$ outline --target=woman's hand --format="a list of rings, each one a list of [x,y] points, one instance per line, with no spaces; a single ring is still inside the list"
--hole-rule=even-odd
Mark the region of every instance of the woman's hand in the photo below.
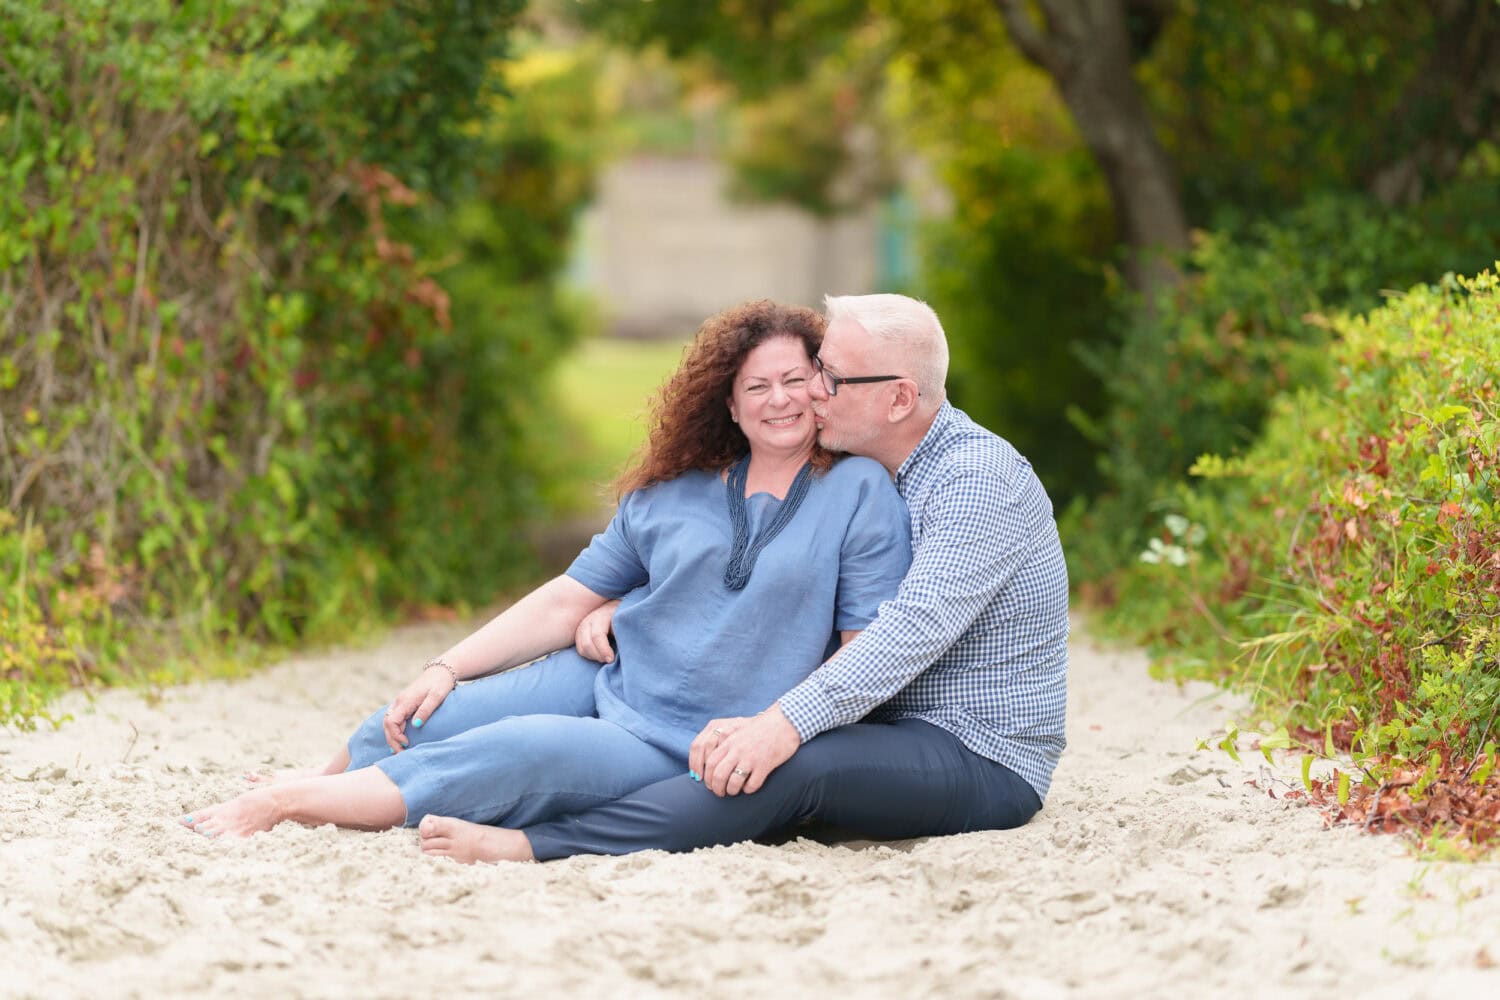
[[[777,703],[756,716],[712,720],[691,743],[689,754],[689,772],[718,796],[756,793],[774,770],[795,755],[801,744],[800,735],[787,719]]]
[[[717,718],[710,721],[693,740],[689,750],[689,773],[697,780],[703,780],[707,767],[708,759],[724,740],[751,721],[751,717],[738,717],[736,718]]]
[[[410,744],[405,735],[406,724],[410,720],[415,728],[420,728],[457,685],[454,676],[440,664],[434,663],[427,668],[397,696],[385,714],[383,726],[387,743],[394,754]]]
[[[610,600],[584,617],[577,627],[575,635],[575,645],[579,654],[588,659],[601,663],[609,663],[614,661],[614,651],[609,642],[613,617],[620,604],[620,600]]]

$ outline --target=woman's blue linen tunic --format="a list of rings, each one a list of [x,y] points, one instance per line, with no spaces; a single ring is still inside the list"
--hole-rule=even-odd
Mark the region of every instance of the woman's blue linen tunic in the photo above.
[[[566,574],[600,596],[623,598],[612,624],[618,648],[616,660],[598,673],[594,691],[598,717],[675,756],[685,758],[691,741],[711,718],[756,714],[800,682],[837,647],[837,631],[862,629],[875,618],[880,603],[895,594],[910,562],[908,514],[884,467],[870,459],[849,456],[814,478],[796,515],[760,554],[745,588],[735,591],[723,584],[734,538],[725,484],[718,473],[694,472],[626,495],[609,525],[573,562]],[[747,499],[752,546],[782,502],[761,492]]]
[[[882,467],[868,459],[848,458],[814,479],[796,515],[762,551],[744,590],[730,591],[723,581],[733,539],[725,485],[717,474],[695,473],[627,495],[613,521],[576,560],[568,574],[601,596],[625,595],[613,624],[619,649],[615,662],[601,667],[568,648],[526,668],[502,672],[456,687],[421,727],[407,727],[408,748],[394,755],[385,743],[383,710],[373,713],[349,739],[350,770],[376,765],[395,783],[407,808],[407,826],[432,813],[516,828],[585,810],[683,771],[690,742],[711,718],[756,713],[796,685],[831,653],[836,629],[859,629],[870,623],[882,601],[894,596],[909,562],[909,528],[904,505]],[[747,499],[751,544],[774,517],[781,501],[761,493]]]

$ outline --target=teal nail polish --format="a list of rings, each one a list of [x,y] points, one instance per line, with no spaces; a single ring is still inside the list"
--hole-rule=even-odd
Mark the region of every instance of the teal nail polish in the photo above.
[[[391,754],[395,754],[397,752],[395,748],[393,746],[390,750]]]
[[[413,718],[413,724],[415,728],[421,728],[423,724],[423,720],[419,717]]]
[[[689,773],[691,778],[695,781],[702,781],[701,777],[694,771],[690,770]]]
[[[189,824],[194,823],[194,816],[190,814],[183,817],[183,822]]]
[[[409,748],[409,742],[402,739],[401,744],[403,748]]]

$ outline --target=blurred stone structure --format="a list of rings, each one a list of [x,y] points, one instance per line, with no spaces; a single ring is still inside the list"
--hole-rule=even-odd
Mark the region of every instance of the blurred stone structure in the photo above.
[[[682,337],[694,330],[705,317],[746,299],[766,297],[820,309],[824,294],[858,294],[875,291],[881,270],[881,229],[875,205],[855,214],[824,220],[791,206],[734,204],[725,197],[728,170],[709,158],[634,157],[610,165],[600,176],[599,196],[580,222],[573,279],[598,302],[609,334],[631,337]]]

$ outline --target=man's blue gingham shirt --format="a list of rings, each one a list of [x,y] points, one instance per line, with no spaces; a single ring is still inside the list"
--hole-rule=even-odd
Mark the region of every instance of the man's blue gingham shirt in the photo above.
[[[865,719],[876,722],[916,717],[951,732],[971,751],[1009,767],[1029,783],[1044,800],[1064,744],[1068,622],[1067,574],[1050,501],[1028,462],[1012,446],[945,402],[926,435],[897,471],[896,486],[909,508],[913,562],[894,599],[881,603],[876,621],[778,702],[804,742],[826,730]]]

